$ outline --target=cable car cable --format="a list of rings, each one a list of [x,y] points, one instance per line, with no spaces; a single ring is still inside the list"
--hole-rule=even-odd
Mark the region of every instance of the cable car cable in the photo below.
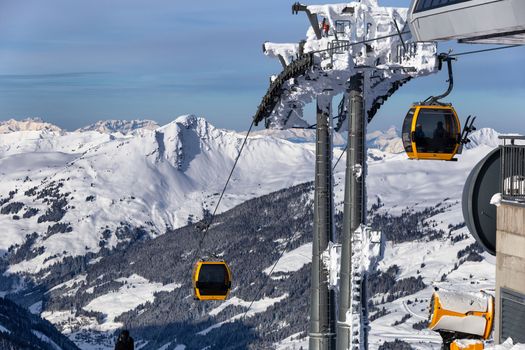
[[[337,49],[346,48],[361,44],[364,44],[375,41],[395,37],[406,34],[410,34],[410,31],[404,31],[399,33],[387,35],[375,38],[363,40],[358,42],[351,43],[338,46],[333,46],[329,48],[311,51],[306,53],[318,53],[332,50]],[[511,45],[500,47],[470,51],[455,54],[451,54],[448,56],[453,57],[478,53],[505,49],[517,47],[524,46],[523,45],[516,45]]]
[[[203,230],[204,233],[202,238],[200,239],[195,253],[190,261],[194,261],[195,259],[202,250],[202,245],[210,227],[213,221],[219,206],[222,199],[236,167],[239,159],[246,144],[249,136],[253,128],[255,121],[253,118],[250,126],[242,143],[238,153],[228,177],[218,200],[214,210],[208,222]],[[159,337],[169,324],[165,324],[157,333],[155,340],[155,344],[159,339]],[[177,292],[175,300],[179,300],[181,290],[183,289],[183,283],[179,288]],[[166,313],[169,315],[171,313]]]
[[[361,44],[365,44],[371,42],[384,39],[395,37],[405,34],[409,34],[412,32],[408,31],[404,31],[404,32],[387,35],[371,39],[367,39],[357,42],[344,44],[344,45],[337,46],[333,46],[329,48],[311,51],[308,52],[304,54],[317,53],[343,48],[346,48]]]
[[[194,261],[202,251],[202,245],[213,222],[220,204],[225,193],[228,185],[232,177],[234,171],[237,165],[238,161],[247,142],[247,140],[252,130],[255,123],[255,119],[252,119],[252,121],[244,139],[242,143],[236,158],[227,179],[216,205],[212,214],[208,221],[202,230],[203,231],[203,235],[198,243],[198,248],[193,256],[192,261]]]
[[[334,171],[342,157],[345,152],[347,151],[348,147],[348,143],[347,143],[344,148],[337,160],[333,166],[332,172],[333,171]]]
[[[207,225],[205,226],[204,231],[204,235],[201,240],[199,246],[203,241],[207,233],[209,228],[213,222],[216,213],[224,195],[228,185],[230,181],[237,164],[245,145],[250,134],[255,122],[252,118],[252,121],[244,139],[242,144],[228,177],[226,182],[221,193],[214,210]]]
[[[248,312],[249,312],[256,299],[257,299],[261,292],[265,287],[275,268],[284,254],[287,250],[291,241],[294,236],[290,236],[287,240],[286,246],[281,253],[279,257],[270,270],[262,285],[257,292],[255,296],[251,301],[247,309],[243,315],[240,320],[244,321]],[[340,160],[347,150],[348,146],[348,142],[347,144],[338,158],[334,165],[332,170],[335,170]],[[226,345],[228,345],[232,335],[231,332]]]
[[[266,286],[273,272],[280,260],[284,255],[288,248],[294,235],[291,235],[287,240],[286,246],[285,246],[276,262],[273,265],[270,271],[264,281],[262,285],[258,290],[255,296],[251,301],[248,307],[248,308],[240,319],[241,322],[244,321],[253,304],[259,296],[261,292]],[[229,345],[232,335],[235,332],[230,332],[230,335],[227,340],[226,345]],[[227,347],[224,348],[227,349]]]
[[[478,50],[463,52],[455,54],[451,54],[448,56],[452,57],[456,57],[459,56],[472,54],[499,50],[511,48],[523,46],[524,45],[510,45],[506,46],[487,49]]]
[[[218,200],[214,210],[209,220],[205,225],[203,231],[203,235],[198,244],[198,248],[191,261],[195,260],[195,259],[202,250],[202,245],[209,230],[209,228],[212,224],[216,214],[219,206],[225,193],[234,171],[238,163],[238,161],[241,155],[245,145],[254,125],[255,121],[253,118],[252,121],[241,146],[238,153],[228,177],[221,193]]]

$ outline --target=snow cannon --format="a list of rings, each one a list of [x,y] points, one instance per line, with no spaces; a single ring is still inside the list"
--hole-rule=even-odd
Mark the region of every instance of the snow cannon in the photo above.
[[[460,339],[488,339],[493,329],[494,311],[494,297],[484,292],[474,294],[470,293],[445,291],[435,291],[432,297],[430,307],[430,318],[428,328],[434,331],[439,332],[445,342],[450,344],[453,340]]]

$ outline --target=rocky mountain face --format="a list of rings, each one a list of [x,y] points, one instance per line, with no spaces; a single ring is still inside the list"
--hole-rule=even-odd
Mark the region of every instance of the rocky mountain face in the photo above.
[[[45,122],[39,118],[29,118],[18,121],[13,119],[5,121],[0,121],[0,134],[5,134],[13,132],[22,131],[40,131],[61,132],[62,129],[52,124]]]
[[[18,131],[0,137],[0,221],[5,233],[0,238],[1,265],[0,290],[10,299],[49,320],[82,349],[112,349],[116,330],[125,325],[143,349],[193,349],[298,348],[306,343],[312,216],[313,145],[305,139],[288,141],[264,134],[250,137],[214,223],[201,248],[196,245],[202,234],[200,222],[214,207],[244,135],[215,128],[202,119],[186,115],[156,130],[139,129],[128,135],[102,134],[93,131],[53,134],[40,130],[38,139]],[[387,348],[399,338],[418,348],[438,348],[439,337],[422,328],[433,287],[473,290],[494,288],[493,260],[478,248],[464,226],[459,201],[463,183],[473,165],[492,149],[482,134],[476,147],[466,150],[457,163],[410,161],[403,154],[391,153],[390,142],[397,142],[393,132],[370,137],[379,146],[371,150],[384,156],[374,158],[369,154],[368,175],[369,225],[382,231],[386,239],[383,257],[370,281],[371,348]],[[214,253],[230,262],[234,275],[234,288],[227,302],[203,302],[192,301],[191,270],[196,258]],[[341,227],[344,169],[343,162],[336,167],[334,190],[338,231]]]

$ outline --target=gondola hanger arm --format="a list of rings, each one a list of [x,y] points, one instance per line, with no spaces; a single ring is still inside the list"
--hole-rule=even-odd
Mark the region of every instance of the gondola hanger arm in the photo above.
[[[438,58],[438,69],[441,70],[444,60],[447,64],[448,76],[448,87],[446,91],[442,94],[437,96],[431,96],[422,102],[430,105],[439,104],[443,104],[438,101],[449,95],[453,88],[454,81],[453,79],[452,60],[456,59],[448,54],[450,53],[440,53],[437,58]]]

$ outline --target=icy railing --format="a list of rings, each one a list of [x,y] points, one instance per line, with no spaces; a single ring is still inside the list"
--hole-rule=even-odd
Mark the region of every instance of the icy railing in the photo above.
[[[277,44],[268,42],[264,44],[264,52],[267,56],[278,58],[282,63],[290,65],[295,57],[309,53],[313,55],[314,67],[301,75],[282,83],[274,106],[265,117],[267,126],[279,129],[305,125],[302,113],[305,105],[315,100],[318,95],[327,91],[334,96],[347,90],[350,78],[359,73],[364,75],[364,91],[365,107],[369,121],[383,102],[404,83],[413,78],[437,72],[436,43],[414,43],[406,22],[408,8],[380,7],[376,0],[363,0],[341,4],[300,6],[305,7],[310,15],[318,19],[308,23],[319,22],[322,30],[321,36],[317,35],[319,28],[314,28],[310,25],[306,34],[306,39],[299,44]]]
[[[503,140],[503,144],[501,147],[501,191],[503,199],[520,202],[525,202],[525,136],[499,136],[499,138]]]

